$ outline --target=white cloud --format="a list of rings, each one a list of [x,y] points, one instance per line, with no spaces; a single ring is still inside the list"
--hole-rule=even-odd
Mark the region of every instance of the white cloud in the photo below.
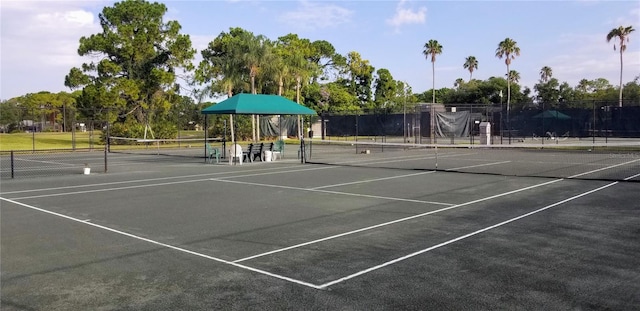
[[[616,28],[619,26],[625,26],[623,27],[631,26],[635,26],[637,25],[639,20],[640,20],[640,8],[636,8],[629,11],[627,16],[620,17],[614,22],[616,23],[612,23],[612,28]]]
[[[401,0],[397,5],[395,15],[391,18],[386,20],[387,24],[394,26],[398,30],[400,26],[407,24],[423,24],[426,19],[426,7],[421,7],[416,10],[405,8],[404,5],[406,2],[405,0]]]
[[[603,34],[567,34],[563,35],[558,43],[557,51],[571,51],[568,53],[563,53],[546,60],[545,63],[553,69],[554,75],[558,80],[567,82],[571,85],[577,85],[578,81],[585,78],[590,80],[600,78],[604,78],[614,85],[618,85],[620,70],[620,65],[619,52],[613,50],[613,43],[607,44]],[[624,66],[623,73],[623,82],[632,81],[634,77],[640,74],[640,50],[636,49],[629,49],[623,53]]]
[[[298,28],[308,29],[329,28],[349,22],[353,12],[345,8],[332,4],[328,4],[317,2],[312,3],[307,1],[301,1],[299,6],[297,9],[285,13],[280,16],[280,20],[285,23]]]
[[[1,48],[2,54],[1,62],[2,70],[2,98],[8,98],[26,93],[47,90],[56,92],[64,89],[63,83],[64,77],[72,66],[79,66],[88,59],[80,57],[77,53],[80,37],[100,32],[100,28],[96,16],[89,10],[103,3],[98,1],[16,1],[10,0],[2,2],[1,38],[2,42]],[[12,76],[25,75],[44,77],[55,77],[56,83],[39,79],[33,79],[34,83],[12,85]],[[57,85],[59,89],[51,89],[51,85]]]

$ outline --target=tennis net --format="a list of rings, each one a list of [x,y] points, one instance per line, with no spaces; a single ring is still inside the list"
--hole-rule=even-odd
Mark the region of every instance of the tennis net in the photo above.
[[[305,144],[305,163],[376,168],[415,170],[431,170],[436,171],[513,176],[618,181],[640,181],[640,140],[629,140],[599,144],[583,141],[563,143],[496,145],[458,144],[452,145],[438,144],[386,143],[359,141],[329,141],[307,140]]]
[[[220,148],[224,150],[225,141],[220,138],[192,138],[170,139],[151,139],[137,138],[109,137],[108,151],[112,153],[118,153],[135,154],[153,156],[174,156],[185,157],[202,158],[206,157],[207,150],[204,144],[209,144],[214,148]]]

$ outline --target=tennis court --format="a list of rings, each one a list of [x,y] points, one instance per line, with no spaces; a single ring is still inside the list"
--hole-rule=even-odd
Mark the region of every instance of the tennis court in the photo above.
[[[615,156],[589,153],[583,160],[560,166],[537,154],[517,154],[520,163],[493,155],[480,156],[472,150],[441,151],[437,169],[426,166],[436,154],[398,154],[371,150],[337,157],[332,146],[313,145],[309,164],[291,157],[273,162],[259,162],[242,165],[206,164],[202,159],[123,154],[109,155],[109,173],[49,177],[3,181],[1,198],[2,310],[265,310],[336,309],[340,310],[437,309],[637,309],[640,304],[640,191],[638,155],[624,150]],[[506,165],[510,170],[530,167],[531,172],[517,176],[485,171],[489,166],[497,172]],[[416,160],[424,170],[397,164]],[[535,162],[551,162],[541,170],[532,169]],[[544,172],[560,171],[561,178]]]

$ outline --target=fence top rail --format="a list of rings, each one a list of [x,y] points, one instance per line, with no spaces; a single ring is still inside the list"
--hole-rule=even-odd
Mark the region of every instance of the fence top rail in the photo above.
[[[17,154],[22,154],[45,153],[55,153],[78,152],[88,152],[103,151],[102,146],[91,148],[68,148],[46,149],[39,149],[31,150],[33,149],[13,150],[1,150],[0,153],[2,155],[7,155],[12,153]]]

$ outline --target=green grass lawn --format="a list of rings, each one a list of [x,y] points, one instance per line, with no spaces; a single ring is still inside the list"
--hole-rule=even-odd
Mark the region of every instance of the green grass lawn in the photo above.
[[[73,148],[72,139],[72,133],[48,132],[38,132],[34,134],[29,133],[0,134],[0,151],[21,150],[25,150],[64,149],[69,149]],[[75,148],[89,148],[91,145],[90,141],[93,141],[93,148],[102,146],[100,139],[101,131],[94,131],[93,133],[87,132],[75,132]]]

